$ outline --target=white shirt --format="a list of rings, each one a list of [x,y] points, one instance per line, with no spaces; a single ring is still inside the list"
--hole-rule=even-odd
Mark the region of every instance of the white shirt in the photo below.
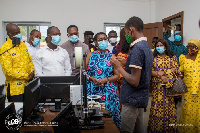
[[[26,44],[30,55],[32,59],[33,62],[36,51],[40,49],[39,45],[35,47],[30,44],[27,42],[24,43]]]
[[[110,52],[111,53],[112,53],[113,47],[115,46],[113,46],[109,43],[108,42],[108,47],[107,48]]]
[[[35,57],[34,62],[35,68],[35,72],[36,76],[71,76],[72,71],[71,68],[70,60],[68,52],[64,49],[59,46],[55,49],[54,50],[50,49],[46,44],[46,46],[37,51]]]

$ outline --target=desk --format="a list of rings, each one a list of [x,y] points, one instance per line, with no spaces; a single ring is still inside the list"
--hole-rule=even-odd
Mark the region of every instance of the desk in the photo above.
[[[113,118],[103,118],[101,119],[105,122],[104,125],[104,129],[87,130],[81,130],[81,133],[103,133],[101,132],[106,133],[119,133],[119,132],[112,119]],[[18,130],[21,132],[22,131],[45,131],[45,129],[51,131],[53,132],[51,133],[54,133],[52,125],[49,124],[45,126],[28,126],[22,127]],[[44,122],[50,123],[51,121],[59,112],[53,112],[49,111],[49,106],[47,106],[46,108],[45,106],[46,112],[44,113],[40,113],[40,115],[44,117],[43,123]]]

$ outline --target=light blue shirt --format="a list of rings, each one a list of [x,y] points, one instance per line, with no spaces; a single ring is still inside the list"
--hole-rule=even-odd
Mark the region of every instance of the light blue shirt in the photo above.
[[[27,42],[24,43],[26,44],[30,55],[32,59],[33,62],[34,60],[34,59],[36,51],[40,49],[39,45],[35,47],[30,44]]]

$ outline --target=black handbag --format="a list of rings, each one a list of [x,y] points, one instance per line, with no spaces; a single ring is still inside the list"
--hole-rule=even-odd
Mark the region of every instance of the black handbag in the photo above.
[[[173,85],[171,88],[167,88],[166,91],[166,96],[177,96],[182,95],[187,92],[188,92],[187,86],[185,84],[183,80],[184,79],[180,79],[182,78],[175,76],[177,75],[173,73],[175,77]]]

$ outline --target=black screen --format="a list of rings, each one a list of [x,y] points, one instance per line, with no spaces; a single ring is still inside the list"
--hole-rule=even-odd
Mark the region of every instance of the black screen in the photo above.
[[[0,95],[0,113],[5,107],[5,95]]]
[[[5,124],[5,120],[8,115],[12,114],[16,114],[15,107],[14,103],[12,103],[9,105],[0,112],[0,125],[1,129],[0,129],[2,133],[8,133],[12,131],[10,129],[9,131]],[[18,132],[17,130],[16,132]]]
[[[24,121],[30,116],[32,111],[39,101],[40,99],[40,93],[39,84],[40,86],[39,78],[37,78],[35,79],[30,82],[25,86],[24,95],[23,111],[23,121]]]
[[[40,79],[40,95],[41,99],[49,99],[64,98],[69,99],[70,97],[70,85],[79,85],[80,83],[80,79],[79,75],[77,76],[61,76],[45,77],[39,77]]]

